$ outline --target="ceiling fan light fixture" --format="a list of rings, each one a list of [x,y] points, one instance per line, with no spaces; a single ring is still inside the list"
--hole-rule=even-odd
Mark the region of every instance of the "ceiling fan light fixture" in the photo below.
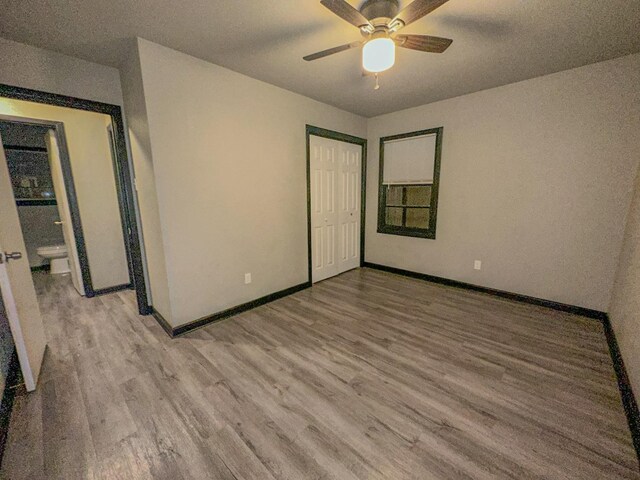
[[[362,53],[362,65],[365,70],[372,73],[379,73],[387,70],[393,66],[395,62],[395,44],[393,40],[387,37],[383,37],[379,38],[375,38],[365,43]]]

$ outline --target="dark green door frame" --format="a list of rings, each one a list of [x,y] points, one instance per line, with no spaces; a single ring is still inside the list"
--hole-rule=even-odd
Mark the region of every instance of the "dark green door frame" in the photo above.
[[[307,223],[308,245],[308,284],[312,285],[311,222],[311,189],[310,166],[310,136],[314,136],[360,145],[362,150],[361,161],[361,201],[360,254],[360,266],[364,266],[365,238],[366,189],[367,140],[339,132],[318,127],[306,124],[306,146],[307,190]]]

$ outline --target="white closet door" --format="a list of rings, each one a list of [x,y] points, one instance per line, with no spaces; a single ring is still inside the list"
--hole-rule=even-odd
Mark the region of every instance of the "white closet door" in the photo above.
[[[360,218],[361,146],[315,136],[310,136],[311,218],[312,282],[316,282],[330,277],[359,266],[360,244]]]
[[[310,145],[311,189],[311,218],[312,252],[312,280],[316,282],[338,274],[337,232],[338,224],[338,212],[336,202],[336,198],[338,178],[338,147],[337,142],[319,137],[312,136]]]
[[[340,146],[339,150],[340,154],[339,210],[339,254],[338,267],[339,273],[359,267],[360,253],[360,209],[361,187],[361,146],[343,142],[338,142]]]

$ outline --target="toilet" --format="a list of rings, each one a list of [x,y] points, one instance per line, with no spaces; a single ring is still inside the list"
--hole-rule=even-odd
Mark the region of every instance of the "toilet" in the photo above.
[[[50,260],[50,274],[62,274],[70,272],[67,249],[65,244],[58,245],[42,246],[36,249],[37,254],[42,257]]]

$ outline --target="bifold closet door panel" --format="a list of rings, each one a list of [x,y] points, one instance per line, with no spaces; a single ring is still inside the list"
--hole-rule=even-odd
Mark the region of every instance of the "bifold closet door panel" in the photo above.
[[[312,282],[316,282],[330,277],[359,266],[360,242],[361,146],[315,136],[310,136],[311,227]]]
[[[312,281],[316,282],[335,275],[338,273],[337,233],[338,227],[337,192],[338,176],[338,142],[323,138],[312,136],[310,148],[311,196],[312,265]]]
[[[340,179],[338,191],[339,201],[339,264],[338,269],[339,273],[358,267],[360,254],[361,194],[361,154],[362,150],[360,146],[344,142],[338,142],[340,146]]]

